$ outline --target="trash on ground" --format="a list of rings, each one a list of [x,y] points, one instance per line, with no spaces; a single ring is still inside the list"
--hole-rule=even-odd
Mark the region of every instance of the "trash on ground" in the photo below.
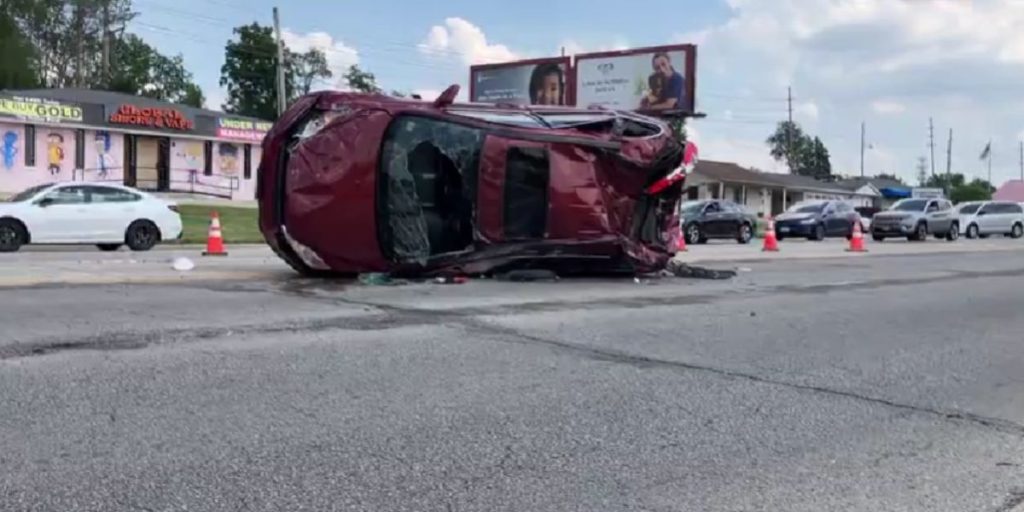
[[[363,273],[358,275],[358,281],[362,284],[372,286],[378,286],[389,285],[393,283],[390,275],[386,273]]]
[[[500,281],[523,282],[550,281],[556,281],[560,278],[554,271],[542,269],[523,269],[521,270],[514,270],[499,274],[495,277]]]
[[[189,271],[195,268],[195,265],[193,261],[186,257],[176,257],[172,262],[172,268],[177,271]]]
[[[720,280],[729,279],[736,276],[737,272],[732,270],[718,270],[695,266],[690,265],[673,260],[669,262],[666,270],[676,277],[705,279]]]
[[[443,276],[435,278],[434,282],[438,284],[463,284],[469,281],[466,276]]]

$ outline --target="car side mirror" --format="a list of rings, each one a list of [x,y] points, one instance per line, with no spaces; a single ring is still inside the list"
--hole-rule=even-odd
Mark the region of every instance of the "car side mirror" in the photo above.
[[[45,208],[53,204],[55,199],[47,197],[45,197],[40,199],[35,203],[37,206]]]
[[[980,211],[976,214],[979,216],[986,215],[987,212],[983,211]]]

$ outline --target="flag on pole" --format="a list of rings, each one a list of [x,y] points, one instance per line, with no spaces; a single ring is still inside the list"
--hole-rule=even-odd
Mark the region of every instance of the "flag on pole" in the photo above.
[[[989,157],[991,150],[991,142],[989,142],[985,147],[982,152],[979,158],[979,159],[983,160]]]

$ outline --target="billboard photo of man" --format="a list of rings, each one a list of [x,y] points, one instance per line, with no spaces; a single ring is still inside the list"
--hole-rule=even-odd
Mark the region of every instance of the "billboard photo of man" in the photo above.
[[[638,109],[645,110],[672,110],[682,108],[685,104],[685,79],[682,74],[675,69],[667,52],[658,52],[653,55],[652,60],[653,73],[649,77],[648,82],[649,88],[646,95],[642,99]]]

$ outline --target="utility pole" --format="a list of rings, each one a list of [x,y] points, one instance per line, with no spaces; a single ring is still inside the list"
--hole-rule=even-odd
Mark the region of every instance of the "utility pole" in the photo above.
[[[951,178],[951,153],[953,137],[953,129],[950,127],[947,148],[947,164],[946,169],[947,183]]]
[[[991,143],[990,139],[988,146],[989,149],[988,154],[988,168],[987,181],[991,186],[992,181],[991,176],[992,158]]]
[[[934,147],[935,149],[934,140],[934,129],[932,119],[930,116],[929,121],[929,146],[930,150],[931,170],[931,174],[934,178],[935,174],[935,162]]]
[[[104,88],[109,88],[110,84],[110,52],[109,11],[109,2],[104,2],[103,6],[102,48],[101,83]]]
[[[1020,143],[1020,177],[1021,181],[1024,181],[1024,139]]]
[[[786,139],[787,161],[790,173],[793,174],[792,149],[792,137],[793,129],[792,106],[792,97],[791,86],[787,88],[788,122],[786,130]]]
[[[865,142],[865,123],[866,122],[862,121],[861,126],[860,149],[860,175],[862,178],[865,176],[864,171],[864,164]]]
[[[279,115],[283,114],[287,106],[285,74],[284,49],[284,45],[281,38],[281,33],[279,20],[278,7],[273,7],[273,19],[277,45],[277,88],[278,110]]]

